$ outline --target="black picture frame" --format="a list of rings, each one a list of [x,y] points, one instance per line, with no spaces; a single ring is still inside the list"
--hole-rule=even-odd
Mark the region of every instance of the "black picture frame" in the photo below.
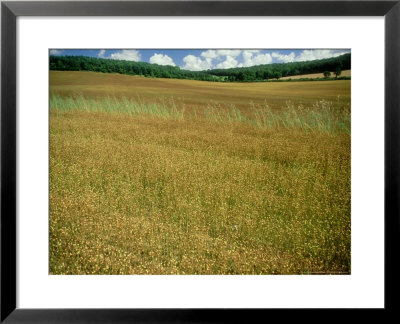
[[[41,1],[5,1],[1,3],[1,242],[1,296],[0,323],[135,323],[148,323],[249,322],[266,321],[266,312],[278,312],[278,310],[262,309],[98,309],[16,309],[17,290],[16,283],[16,194],[17,190],[16,173],[16,127],[16,20],[18,16],[384,16],[385,20],[385,141],[384,146],[385,172],[384,176],[385,186],[385,304],[384,310],[376,310],[378,315],[396,312],[398,305],[399,274],[395,265],[398,258],[400,223],[399,215],[400,203],[399,189],[400,123],[400,0],[388,1],[260,1],[100,1],[81,2]],[[309,312],[297,310],[299,316],[309,316]]]

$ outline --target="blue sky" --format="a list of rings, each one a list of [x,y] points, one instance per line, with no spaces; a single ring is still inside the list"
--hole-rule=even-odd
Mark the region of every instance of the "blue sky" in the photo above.
[[[264,64],[293,62],[320,59],[338,56],[350,52],[349,49],[258,49],[178,49],[170,49],[50,49],[50,55],[79,55],[111,59],[116,59],[154,63],[162,65],[169,65],[178,66],[183,69],[196,71],[219,68],[225,68],[244,67]]]

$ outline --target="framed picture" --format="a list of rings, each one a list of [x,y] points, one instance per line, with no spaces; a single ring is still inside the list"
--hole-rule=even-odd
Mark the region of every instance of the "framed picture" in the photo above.
[[[395,293],[399,287],[394,262],[399,242],[399,113],[400,1],[127,1],[123,2],[3,1],[1,7],[1,188],[1,323],[33,322],[110,323],[147,322],[230,322],[255,320],[271,309],[314,308],[381,308],[392,312],[396,309]],[[159,227],[157,217],[165,220]]]

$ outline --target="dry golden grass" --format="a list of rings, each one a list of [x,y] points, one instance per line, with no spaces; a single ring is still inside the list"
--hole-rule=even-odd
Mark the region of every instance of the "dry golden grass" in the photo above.
[[[159,118],[148,115],[131,115],[89,111],[66,111],[50,108],[50,274],[247,274],[350,273],[350,136],[347,132],[305,131],[298,127],[278,127],[261,128],[245,123],[217,123],[203,118],[179,119]]]
[[[89,72],[83,72],[50,71],[50,78],[51,92],[66,96],[82,93],[85,97],[102,98],[106,96],[131,98],[135,100],[139,97],[142,101],[153,102],[162,98],[173,98],[178,102],[183,103],[190,107],[201,107],[211,102],[224,105],[232,104],[239,108],[247,108],[250,102],[261,105],[266,102],[275,109],[285,106],[286,101],[292,101],[295,105],[302,104],[312,105],[316,100],[336,101],[339,96],[341,100],[349,102],[351,93],[350,88],[350,80],[301,82],[266,82],[244,83],[228,83],[170,79],[158,79],[124,75]]]

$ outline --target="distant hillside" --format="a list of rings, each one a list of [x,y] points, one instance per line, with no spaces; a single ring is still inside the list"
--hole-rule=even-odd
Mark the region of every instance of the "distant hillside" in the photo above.
[[[285,63],[279,63],[238,68],[226,69],[218,69],[203,71],[190,71],[181,69],[176,66],[164,66],[142,62],[138,62],[97,58],[82,56],[50,56],[50,70],[69,71],[88,71],[108,73],[117,73],[129,75],[142,75],[148,77],[161,78],[187,79],[208,81],[231,82],[241,82],[260,81],[298,75],[321,73],[328,71],[334,74],[335,71],[347,70],[351,69],[351,53],[328,59],[301,62]]]

